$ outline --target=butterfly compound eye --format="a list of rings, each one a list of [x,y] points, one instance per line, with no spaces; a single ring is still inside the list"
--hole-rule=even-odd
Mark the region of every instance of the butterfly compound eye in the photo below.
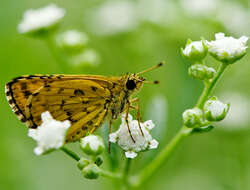
[[[126,82],[126,86],[128,90],[132,90],[136,88],[136,82],[135,84],[134,80],[129,80]]]

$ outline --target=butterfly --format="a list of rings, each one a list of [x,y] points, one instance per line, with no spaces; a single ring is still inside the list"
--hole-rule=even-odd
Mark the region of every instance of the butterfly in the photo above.
[[[90,133],[92,133],[101,126],[105,118],[108,118],[110,125],[110,131],[111,133],[112,120],[117,119],[123,112],[127,113],[125,119],[128,118],[129,109],[136,109],[138,122],[140,121],[139,98],[132,98],[133,95],[141,89],[144,83],[158,83],[157,81],[151,82],[142,77],[140,75],[161,66],[165,63],[162,62],[144,71],[134,74],[127,74],[117,77],[113,77],[93,75],[28,75],[15,78],[5,86],[5,91],[8,102],[13,111],[21,122],[23,122],[30,128],[36,128],[41,125],[41,114],[46,111],[49,111],[53,118],[60,121],[68,120],[72,123],[67,133],[66,142],[76,141]],[[133,140],[132,136],[128,124],[128,129]],[[137,106],[133,106],[132,103],[137,103]]]

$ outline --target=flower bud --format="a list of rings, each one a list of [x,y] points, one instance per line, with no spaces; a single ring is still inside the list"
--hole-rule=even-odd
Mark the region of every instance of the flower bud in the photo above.
[[[183,117],[183,121],[185,126],[192,128],[196,127],[200,127],[202,122],[202,110],[198,108],[192,108],[194,109],[189,109],[185,111],[184,110]]]
[[[82,32],[80,32],[76,30],[70,30],[65,32],[61,34],[59,34],[56,38],[56,42],[59,47],[69,52],[73,52],[78,51],[82,49],[86,46],[88,42],[88,38],[86,34]]]
[[[184,49],[182,47],[181,51],[184,57],[192,61],[193,62],[200,61],[204,59],[206,57],[207,53],[207,48],[205,44],[202,40],[200,41],[196,41],[192,42],[191,40],[188,40],[186,45]]]
[[[89,160],[85,158],[81,158],[78,162],[77,167],[81,170],[89,164]]]
[[[87,166],[83,168],[82,173],[85,178],[90,179],[97,179],[99,176],[101,172],[100,168],[95,164],[91,164],[87,165]]]
[[[105,147],[104,144],[103,139],[99,136],[93,135],[89,135],[85,137],[80,140],[80,146],[83,151],[87,154],[89,155],[93,155],[96,156],[102,153]]]
[[[220,121],[224,119],[226,115],[229,110],[229,104],[225,104],[218,100],[217,99],[216,97],[213,97],[205,103],[204,108],[205,118],[209,121]]]
[[[246,49],[248,48],[247,44],[248,38],[249,37],[243,36],[238,39],[236,39],[230,36],[226,38],[224,33],[216,33],[215,36],[216,40],[210,42],[206,41],[206,44],[208,48],[209,53],[216,59],[224,63],[231,64],[240,59],[246,54]]]
[[[99,156],[95,159],[95,163],[98,167],[99,166],[103,163],[103,159]]]
[[[191,66],[188,71],[190,76],[191,76],[196,79],[203,80],[207,80],[213,78],[216,72],[212,67],[208,67],[202,64],[195,64]]]

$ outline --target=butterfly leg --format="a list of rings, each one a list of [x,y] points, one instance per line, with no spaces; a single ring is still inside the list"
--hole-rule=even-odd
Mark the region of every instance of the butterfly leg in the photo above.
[[[144,134],[141,127],[140,123],[141,119],[140,109],[139,98],[135,98],[130,101],[131,102],[136,102],[137,103],[136,107],[130,106],[130,108],[137,110],[137,113],[136,118],[138,122],[138,123],[142,136],[144,136]]]
[[[130,103],[128,100],[128,105],[126,111],[125,119],[128,129],[128,131],[133,142],[135,143],[135,141],[133,137],[129,126],[128,117],[130,107]]]
[[[109,136],[111,134],[112,130],[112,121],[110,118],[109,123]],[[111,143],[112,142],[108,141],[108,152],[111,153]]]

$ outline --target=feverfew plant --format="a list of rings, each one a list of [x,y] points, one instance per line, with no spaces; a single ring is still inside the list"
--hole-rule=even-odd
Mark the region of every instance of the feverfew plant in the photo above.
[[[182,140],[191,135],[203,132],[209,132],[217,122],[222,121],[227,115],[230,105],[224,103],[213,96],[213,91],[218,81],[230,64],[237,62],[246,54],[248,37],[243,36],[238,39],[221,33],[216,33],[214,42],[204,39],[197,41],[188,40],[184,48],[181,49],[181,54],[191,63],[187,73],[193,78],[202,81],[204,85],[204,89],[197,103],[183,112],[182,116],[183,120],[183,125],[174,137],[169,140],[168,144],[161,144],[161,150],[155,151],[155,155],[150,162],[134,175],[129,175],[130,165],[133,159],[138,159],[137,155],[158,147],[158,142],[152,136],[150,132],[155,126],[152,120],[142,122],[138,113],[135,121],[131,115],[122,115],[120,127],[115,132],[109,131],[109,141],[105,147],[103,137],[92,134],[88,134],[79,141],[80,148],[85,155],[80,155],[68,149],[65,144],[68,129],[71,125],[70,121],[56,121],[48,111],[41,114],[42,124],[36,129],[30,129],[28,135],[37,142],[37,146],[34,151],[36,155],[48,154],[54,150],[61,150],[77,162],[77,166],[81,172],[84,178],[95,180],[101,177],[105,177],[117,181],[120,189],[139,189],[150,179],[153,174],[165,164],[173,151]],[[30,10],[26,12],[18,28],[19,32],[25,34],[36,34],[30,36],[35,36],[45,41],[62,68],[63,72],[70,72],[69,63],[73,65],[83,64],[96,65],[99,56],[94,50],[88,47],[89,40],[87,34],[76,30],[68,30],[58,34],[56,28],[65,14],[65,10],[53,4],[37,10]],[[108,4],[100,9],[97,13],[98,19],[108,21],[104,23],[104,30],[99,32],[109,35],[120,32],[126,31],[133,28],[136,22],[132,26],[130,22],[134,11],[134,4],[124,3],[113,4]],[[218,68],[209,67],[205,62],[208,53],[218,61]],[[106,161],[102,157],[104,153],[107,153],[106,157],[110,160],[111,165],[110,169],[106,169],[101,165]],[[116,150],[119,146],[125,154],[120,157],[117,151],[115,155],[111,150]],[[113,23],[113,16],[125,15],[124,18],[117,17],[120,23]],[[117,162],[121,163],[125,159],[124,168],[118,166]],[[116,8],[120,8],[110,12],[111,8]],[[152,110],[156,113],[160,110]],[[127,5],[123,7],[120,5]]]

